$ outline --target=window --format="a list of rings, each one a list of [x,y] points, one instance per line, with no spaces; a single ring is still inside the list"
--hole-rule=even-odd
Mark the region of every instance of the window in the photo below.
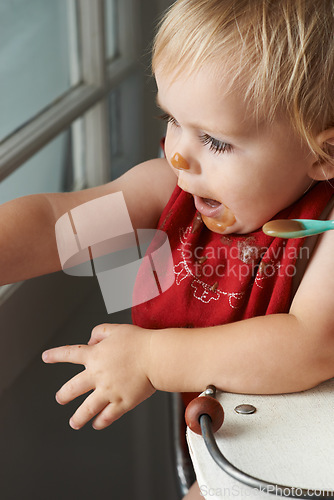
[[[134,0],[98,0],[93,2],[86,0],[3,0],[0,7],[0,38],[1,42],[0,59],[2,70],[2,85],[0,97],[0,111],[2,118],[0,128],[0,178],[5,186],[9,175],[18,168],[17,176],[24,171],[29,158],[60,134],[70,127],[71,153],[73,157],[73,186],[65,185],[67,189],[87,187],[105,182],[112,177],[110,166],[110,139],[121,133],[115,129],[121,125],[114,120],[118,112],[111,107],[115,100],[113,96],[118,91],[122,102],[122,94],[127,92],[138,67],[138,27],[134,23],[139,4]],[[138,87],[133,80],[130,94]],[[114,127],[110,134],[110,124]],[[27,195],[31,189],[27,186]]]
[[[2,0],[0,7],[0,62],[2,82],[0,96],[0,204],[22,195],[42,192],[69,191],[104,183],[122,173],[141,159],[140,127],[142,80],[138,59],[141,54],[138,20],[140,7],[138,0],[41,0]],[[3,286],[2,293],[9,288]]]
[[[55,1],[49,0],[22,0],[8,1],[4,0],[0,6],[0,57],[1,77],[0,113],[2,118],[0,122],[0,140],[4,138],[27,122],[52,102],[63,95],[71,87],[69,56],[68,4],[66,0]]]

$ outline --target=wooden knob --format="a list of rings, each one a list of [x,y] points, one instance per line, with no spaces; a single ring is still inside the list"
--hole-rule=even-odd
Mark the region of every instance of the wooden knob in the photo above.
[[[212,429],[214,433],[220,428],[223,423],[224,419],[224,412],[222,407],[218,401],[214,398],[209,396],[199,396],[193,400],[189,403],[186,409],[185,416],[186,424],[191,430],[197,434],[201,434],[201,429],[199,419],[201,415],[206,414],[211,418],[212,424]]]

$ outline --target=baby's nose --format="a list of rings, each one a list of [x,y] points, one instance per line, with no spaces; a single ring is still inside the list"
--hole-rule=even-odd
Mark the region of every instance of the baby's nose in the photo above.
[[[171,163],[174,168],[181,170],[189,170],[190,168],[190,166],[186,159],[184,158],[183,157],[180,153],[176,152],[171,159]]]

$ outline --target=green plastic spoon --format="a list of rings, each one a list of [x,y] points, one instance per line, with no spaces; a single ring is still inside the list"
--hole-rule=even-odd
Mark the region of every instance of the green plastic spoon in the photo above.
[[[325,221],[321,220],[301,219],[283,219],[279,220],[273,220],[263,225],[262,229],[264,233],[270,236],[284,238],[301,238],[318,234],[334,229],[334,220],[327,220]]]

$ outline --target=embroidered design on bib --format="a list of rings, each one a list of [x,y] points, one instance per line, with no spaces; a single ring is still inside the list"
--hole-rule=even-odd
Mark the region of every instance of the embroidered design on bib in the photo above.
[[[189,245],[188,236],[193,233],[193,228],[189,225],[186,229],[182,228],[180,229],[179,234],[180,247],[175,249],[181,254],[181,260],[173,267],[176,278],[175,282],[177,286],[180,286],[182,282],[188,278],[190,278],[190,286],[193,290],[192,294],[194,298],[206,304],[213,300],[217,301],[226,296],[228,299],[229,306],[234,309],[238,308],[240,304],[240,300],[244,297],[245,292],[229,292],[219,289],[216,281],[213,285],[201,280],[196,271],[191,269],[191,260],[187,258],[187,253],[189,250],[185,247]],[[206,258],[203,263],[207,260]]]

